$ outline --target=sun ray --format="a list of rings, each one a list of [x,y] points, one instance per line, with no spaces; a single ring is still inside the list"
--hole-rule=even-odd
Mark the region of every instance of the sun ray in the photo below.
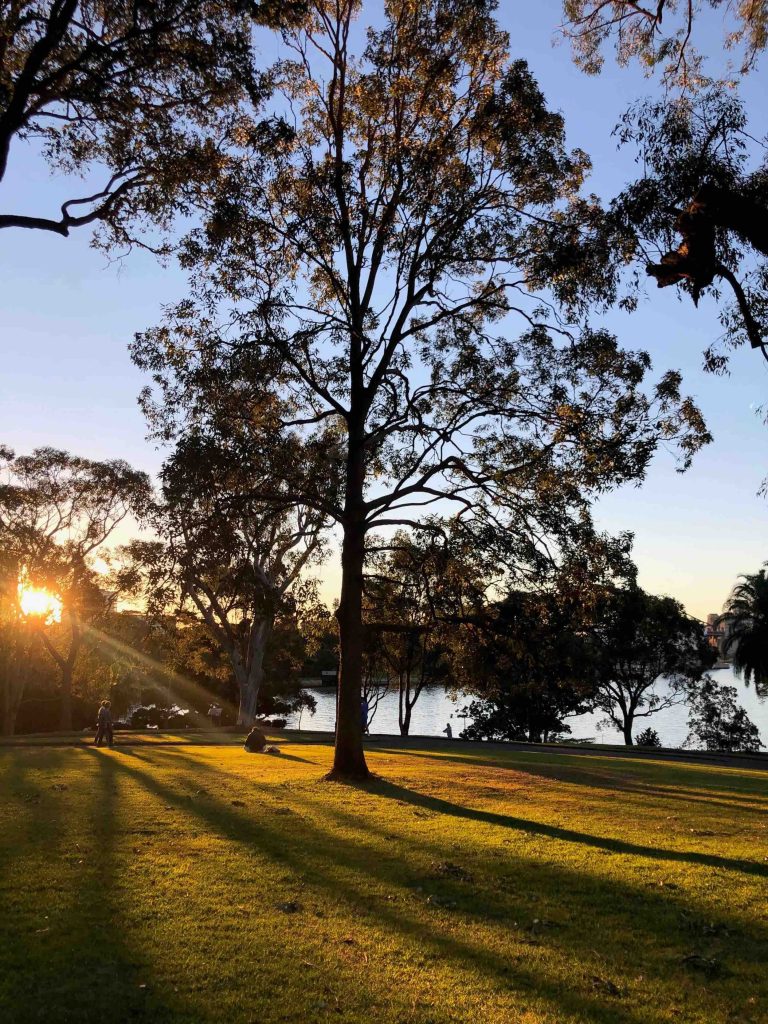
[[[215,698],[219,704],[236,716],[238,710],[235,704],[211,692],[192,679],[177,672],[148,655],[110,635],[91,624],[86,627],[86,631],[112,652],[132,659],[151,672],[157,685],[167,691],[168,695],[176,701],[187,702],[190,694],[199,697],[202,703],[209,702]]]

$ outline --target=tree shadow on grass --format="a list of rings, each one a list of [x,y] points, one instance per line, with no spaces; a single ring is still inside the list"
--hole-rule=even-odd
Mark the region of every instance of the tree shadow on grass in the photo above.
[[[106,1020],[119,1024],[143,1020],[160,1023],[203,1019],[178,999],[168,1000],[168,992],[157,982],[143,952],[131,946],[125,924],[126,885],[115,849],[118,778],[111,767],[111,754],[90,749],[89,763],[94,769],[74,778],[70,752],[36,747],[47,774],[53,768],[63,781],[39,804],[32,829],[26,824],[13,832],[5,828],[6,862],[23,882],[7,893],[9,905],[0,912],[0,1000],[3,1024],[63,1023],[92,1024]]]
[[[448,763],[460,765],[464,768],[479,767],[543,778],[590,789],[597,788],[647,796],[655,796],[688,803],[699,803],[728,810],[744,810],[762,814],[768,809],[768,776],[746,780],[736,777],[733,782],[748,783],[739,794],[724,787],[722,777],[716,783],[702,777],[700,787],[695,789],[688,785],[677,785],[670,776],[668,788],[653,779],[647,782],[641,777],[649,768],[658,769],[659,765],[632,765],[630,770],[637,773],[634,777],[620,774],[623,767],[625,772],[629,766],[613,764],[603,770],[580,765],[571,765],[543,760],[505,761],[438,754],[416,751],[387,749],[380,751],[385,754],[390,753],[444,764]],[[665,765],[662,770],[674,772],[680,765]],[[693,771],[701,775],[699,766],[692,766]],[[753,793],[747,788],[751,784],[757,788]]]
[[[370,914],[382,926],[442,958],[450,957],[460,971],[471,971],[495,985],[496,994],[535,992],[553,1007],[583,1021],[639,1023],[655,1019],[617,1000],[601,998],[565,990],[561,979],[546,975],[531,965],[460,937],[448,913],[436,909],[434,927],[416,919],[411,903],[415,894],[404,889],[411,874],[407,866],[380,850],[377,858],[364,843],[351,842],[332,829],[318,828],[304,817],[281,819],[279,828],[262,812],[256,821],[208,798],[190,805],[182,794],[139,767],[116,762],[115,770],[128,774],[155,796],[197,817],[224,838],[291,868],[299,877],[325,891],[329,900],[346,902],[362,921]],[[626,923],[633,943],[648,951],[669,949],[668,921],[679,909],[667,898],[643,892],[611,879],[601,878],[589,889]],[[377,795],[424,807],[455,817],[456,805],[411,793],[399,786],[379,780],[364,787]],[[533,864],[544,890],[554,895],[562,891],[582,892],[581,873],[546,864]],[[499,912],[499,894],[477,892],[455,913],[468,922],[484,917],[503,928]],[[371,884],[392,886],[406,896],[405,902],[390,903],[372,899]],[[198,777],[223,775],[219,769],[182,757],[193,763]],[[553,947],[567,948],[573,940],[567,931],[550,940]],[[511,827],[503,816],[493,815],[479,819],[506,828]],[[639,898],[648,912],[645,916],[632,915]],[[610,959],[612,950],[610,943],[598,956]],[[541,833],[551,838],[564,838],[562,830],[554,830],[555,834]],[[597,933],[589,939],[594,946],[601,945]],[[750,951],[759,963],[760,952],[756,947]],[[291,799],[303,798],[293,789]],[[583,955],[576,943],[574,955]],[[368,821],[358,827],[370,830]],[[651,925],[649,916],[659,917]],[[616,851],[638,853],[635,849]]]
[[[544,837],[588,846],[615,853],[666,861],[700,865],[768,878],[768,865],[753,861],[724,857],[713,854],[675,850],[640,845],[615,838],[603,837],[509,815],[468,807],[415,791],[383,779],[375,779],[361,787],[371,792],[441,814],[462,818]]]

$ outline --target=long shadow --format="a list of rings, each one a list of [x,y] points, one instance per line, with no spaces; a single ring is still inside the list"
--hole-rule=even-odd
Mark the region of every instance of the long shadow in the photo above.
[[[500,759],[521,755],[525,757],[542,757],[553,756],[565,759],[600,758],[611,761],[630,762],[634,767],[646,764],[698,769],[702,768],[729,769],[759,773],[768,772],[768,755],[764,752],[748,754],[660,749],[656,751],[640,747],[604,747],[600,745],[579,746],[530,744],[517,741],[477,741],[447,740],[421,736],[396,737],[386,735],[369,737],[384,748],[399,752],[415,747],[433,752],[440,756],[450,756],[454,753],[463,758],[490,756],[484,752],[489,749],[495,758]]]
[[[317,829],[301,817],[294,825],[306,842],[304,846],[286,839],[285,830],[275,831],[263,814],[256,823],[206,799],[191,807],[179,793],[146,775],[141,784],[169,803],[176,803],[211,826],[228,839],[261,852],[299,873],[307,881],[316,883],[358,907],[363,917],[372,905],[368,879],[403,886],[404,865],[380,849],[375,856],[358,841],[351,843],[327,829]],[[383,924],[432,948],[441,956],[453,956],[463,967],[496,977],[503,987],[516,980],[522,987],[540,991],[547,999],[576,1014],[581,1020],[648,1021],[624,1006],[607,1017],[605,1003],[574,992],[564,996],[561,983],[514,964],[490,950],[477,948],[455,937],[436,933],[419,921],[409,920],[406,910],[397,910],[390,904],[376,907],[376,916]],[[601,878],[593,888],[597,905],[620,919],[623,929],[637,937],[638,948],[652,948],[654,943],[668,951],[670,930],[675,929],[682,906],[674,897],[670,900]],[[545,891],[551,894],[570,890],[583,903],[581,873],[535,864]],[[465,908],[475,920],[478,913],[501,924],[497,897],[474,893]],[[351,861],[362,884],[354,885],[323,868],[324,857],[333,866]],[[739,954],[757,969],[763,955],[757,945],[760,940],[752,929],[754,942]],[[656,908],[653,928],[636,917],[635,908]],[[221,776],[224,772],[180,755],[195,765],[198,774]],[[737,919],[726,924],[736,934],[745,925]],[[552,944],[568,944],[568,932]],[[357,823],[364,837],[370,823]],[[613,948],[609,945],[601,956],[610,959]],[[257,786],[265,795],[274,786]],[[595,913],[592,904],[584,910]],[[398,799],[403,791],[396,786]]]
[[[707,853],[646,846],[611,837],[603,837],[515,816],[465,806],[413,790],[381,778],[375,778],[368,782],[360,784],[341,784],[361,789],[436,813],[480,822],[533,835],[584,845],[609,852],[658,860],[699,865],[768,878],[768,864]],[[201,763],[196,759],[175,751],[173,759],[186,761],[198,771]]]
[[[4,1024],[31,1024],[37,1022],[92,1024],[107,1019],[118,1024],[146,1020],[161,1023],[204,1018],[157,981],[144,953],[131,945],[125,903],[127,888],[115,844],[119,777],[112,765],[112,754],[90,749],[87,766],[64,750],[41,746],[24,761],[27,768],[37,763],[43,774],[41,797],[30,822],[18,818],[3,830],[4,863],[20,880],[8,895],[13,904],[0,910],[0,958],[6,970],[0,971],[0,1018]]]
[[[385,859],[371,860],[358,844],[341,840],[340,836],[309,826],[305,818],[300,825],[308,835],[303,854],[299,845],[286,842],[285,832],[273,830],[262,815],[256,824],[218,803],[199,803],[192,806],[175,790],[129,765],[121,764],[119,769],[132,775],[148,790],[163,800],[195,815],[230,841],[258,850],[278,863],[291,868],[305,879],[326,889],[336,905],[340,898],[346,900],[363,920],[371,911],[370,877],[389,884],[402,884],[402,865],[395,858],[389,866]],[[464,968],[489,978],[507,992],[516,985],[523,991],[536,992],[554,1006],[584,1021],[604,1022],[609,1019],[616,1024],[647,1024],[647,1018],[626,1005],[611,1006],[611,1015],[607,1018],[605,1001],[573,991],[566,991],[557,979],[550,979],[488,949],[480,949],[442,929],[444,924],[439,919],[432,930],[407,916],[407,909],[398,909],[387,903],[376,903],[375,916],[383,925],[415,941],[419,948],[430,947],[441,957],[451,957]],[[360,880],[359,886],[323,868],[324,857],[334,865],[351,858]],[[492,901],[483,902],[475,897],[476,911],[498,919],[498,909]],[[361,984],[358,972],[355,985]],[[205,772],[219,774],[206,767]],[[436,1019],[431,1007],[430,1019]]]
[[[655,782],[645,782],[641,776],[633,778],[619,775],[616,766],[606,767],[605,772],[579,765],[573,766],[561,763],[524,761],[510,762],[448,755],[444,756],[418,751],[382,749],[381,753],[393,753],[416,759],[461,765],[465,768],[482,767],[523,775],[540,777],[586,788],[597,786],[604,789],[646,795],[656,795],[674,800],[696,802],[729,810],[740,809],[742,804],[749,810],[764,812],[759,804],[768,804],[768,781],[760,780],[764,791],[752,793],[734,793],[723,788],[722,784],[707,784],[707,780],[701,780],[700,789],[680,786],[670,781],[669,789]],[[637,771],[637,766],[633,764],[630,770]],[[714,793],[712,797],[706,796],[707,791]],[[695,771],[700,766],[693,766]],[[655,764],[649,767],[658,768]]]
[[[420,793],[382,779],[364,784],[364,788],[383,796],[439,813],[569,842],[581,844],[613,852],[661,860],[704,865],[768,878],[768,866],[757,862],[727,858],[712,854],[647,847],[617,839],[603,837],[503,814],[465,807],[439,798]]]
[[[258,753],[253,755],[255,757],[261,757],[274,756],[283,761],[288,761],[302,763],[312,765],[316,765],[319,763],[297,755],[289,754],[282,750],[281,749],[279,755],[259,754]]]

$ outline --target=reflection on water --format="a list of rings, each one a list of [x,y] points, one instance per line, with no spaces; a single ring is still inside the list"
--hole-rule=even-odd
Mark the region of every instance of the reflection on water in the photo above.
[[[470,699],[461,696],[455,704],[440,686],[424,689],[412,713],[411,735],[440,736],[448,723],[457,737],[466,722],[460,715],[462,708]],[[680,747],[688,734],[688,707],[680,705],[646,718],[636,719],[635,734],[650,726],[656,729],[664,746]],[[718,683],[736,686],[739,692],[739,700],[760,732],[762,747],[768,746],[768,701],[759,699],[752,687],[748,688],[728,669],[715,670],[711,673]],[[305,711],[301,717],[301,728],[310,731],[333,731],[335,724],[335,688],[307,688],[317,701],[317,711],[313,717]],[[606,743],[623,743],[621,734],[613,728],[598,729],[598,725],[605,717],[602,712],[577,716],[568,720],[573,739],[590,739]],[[390,691],[380,702],[370,726],[371,733],[399,734],[397,691]],[[298,728],[300,715],[289,718],[288,727]]]

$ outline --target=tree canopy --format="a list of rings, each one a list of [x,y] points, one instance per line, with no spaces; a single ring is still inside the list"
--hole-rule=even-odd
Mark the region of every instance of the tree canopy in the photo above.
[[[72,728],[72,681],[77,658],[83,644],[85,623],[105,612],[110,602],[104,586],[105,578],[96,571],[92,557],[131,513],[141,515],[149,498],[150,488],[146,474],[135,470],[122,460],[94,461],[51,448],[40,448],[27,455],[14,456],[12,452],[4,450],[3,478],[0,484],[0,545],[13,556],[5,578],[8,600],[20,603],[19,584],[48,588],[61,602],[61,618],[66,628],[50,636],[44,622],[38,622],[41,639],[60,672],[62,729]]]
[[[621,65],[637,59],[649,74],[659,69],[667,85],[694,88],[706,79],[706,57],[697,40],[704,32],[707,8],[719,11],[723,50],[734,54],[736,73],[745,74],[751,70],[768,44],[768,7],[765,3],[739,0],[650,0],[646,4],[634,0],[564,0],[563,34],[571,41],[576,61],[587,73],[596,74],[603,69],[606,48],[612,46]]]
[[[715,659],[715,653],[706,640],[702,623],[687,614],[681,604],[673,598],[652,595],[635,586],[608,592],[598,606],[592,630],[601,652],[600,682],[594,705],[606,713],[611,723],[623,733],[625,744],[632,745],[634,724],[638,718],[646,718],[686,700],[690,685],[697,682]]]
[[[572,41],[576,63],[592,75],[603,68],[605,47],[614,42],[619,64],[638,58],[650,74],[658,70],[667,89],[660,98],[640,100],[624,115],[616,130],[621,143],[634,147],[643,175],[623,189],[609,207],[603,229],[616,254],[617,271],[629,259],[662,287],[677,286],[697,303],[703,293],[721,301],[720,318],[725,330],[724,343],[705,348],[705,368],[719,373],[727,369],[729,350],[747,341],[768,360],[768,317],[765,310],[768,287],[768,226],[767,169],[764,141],[755,138],[735,82],[729,75],[707,75],[707,57],[694,44],[706,7],[722,10],[725,27],[724,48],[739,54],[739,74],[750,71],[768,43],[768,7],[762,3],[737,3],[709,0],[704,4],[666,0],[646,6],[622,0],[565,0],[563,33]],[[631,306],[636,302],[635,286],[624,302]]]
[[[124,245],[136,240],[132,230],[142,219],[163,224],[177,210],[189,210],[187,182],[204,178],[215,161],[215,139],[220,118],[232,119],[241,96],[257,99],[266,85],[252,58],[253,24],[277,25],[300,15],[301,3],[268,1],[245,4],[216,0],[23,0],[3,5],[0,11],[0,184],[20,143],[29,142],[56,173],[90,177],[98,183],[62,203],[58,215],[42,210],[34,214],[0,211],[0,228],[40,229],[66,236],[74,228],[97,222],[104,242]]]
[[[342,534],[342,585],[338,612],[341,659],[336,772],[365,775],[359,720],[363,573],[368,532],[412,524],[438,505],[462,517],[486,517],[533,548],[589,530],[588,499],[619,482],[640,479],[659,444],[677,445],[685,463],[708,437],[694,403],[680,396],[680,378],[672,372],[647,388],[648,356],[624,351],[607,332],[566,327],[553,309],[552,298],[573,316],[611,291],[604,249],[588,245],[595,210],[578,192],[589,164],[583,152],[566,149],[563,119],[549,109],[525,61],[509,59],[507,38],[494,21],[492,2],[388,3],[356,54],[352,26],[361,5],[349,0],[338,4],[316,3],[306,27],[283,34],[289,56],[274,74],[277,101],[270,115],[240,123],[223,151],[218,186],[201,197],[202,226],[187,238],[183,260],[194,276],[195,295],[169,314],[165,325],[140,337],[134,349],[138,364],[154,372],[159,400],[154,410],[170,431],[175,417],[220,408],[219,389],[257,395],[252,414],[270,418],[277,437],[299,429],[326,461],[330,489],[317,477],[318,464],[289,468],[259,499],[310,505],[339,524]]]
[[[143,599],[150,615],[161,620],[170,614],[183,617],[191,612],[201,617],[211,637],[227,657],[239,691],[238,724],[252,725],[258,709],[267,646],[277,617],[298,600],[308,583],[302,573],[320,560],[324,517],[310,508],[260,505],[254,495],[263,484],[264,462],[262,449],[251,440],[250,446],[192,435],[182,439],[164,465],[161,496],[150,504],[144,520],[156,539],[136,540],[123,549],[124,564],[120,574],[124,586]]]

